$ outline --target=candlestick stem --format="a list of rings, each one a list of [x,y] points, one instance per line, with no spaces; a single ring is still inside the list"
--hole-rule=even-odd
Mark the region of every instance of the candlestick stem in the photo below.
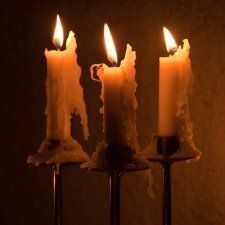
[[[199,157],[199,153],[195,151],[191,150],[185,151],[181,154],[179,150],[182,150],[180,149],[180,145],[179,138],[176,136],[158,136],[156,140],[157,142],[157,146],[156,151],[150,153],[148,160],[152,162],[157,162],[161,164],[163,168],[163,187],[162,208],[162,225],[171,225],[172,223],[172,207],[171,194],[172,196],[171,189],[171,167],[173,163],[175,163],[193,159]]]
[[[122,173],[118,171],[113,171],[109,173],[110,179],[110,225],[120,225],[120,180]]]
[[[53,168],[54,170],[53,179],[54,199],[54,225],[61,225],[63,224],[62,209],[62,165],[54,165]]]
[[[169,160],[163,160],[161,163],[163,167],[163,203],[162,208],[162,225],[171,225],[171,161]]]

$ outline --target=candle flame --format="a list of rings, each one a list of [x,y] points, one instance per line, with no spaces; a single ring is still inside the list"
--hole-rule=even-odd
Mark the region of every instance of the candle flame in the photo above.
[[[173,54],[174,52],[175,50],[176,52],[177,46],[177,45],[172,35],[168,29],[164,27],[163,29],[165,41],[166,42],[166,46],[168,53]]]
[[[55,30],[53,40],[53,42],[56,48],[59,49],[62,47],[64,39],[62,26],[59,15],[57,15]]]
[[[107,53],[108,60],[112,63],[115,64],[117,63],[117,55],[114,43],[109,28],[107,24],[104,24],[104,33],[105,45]]]

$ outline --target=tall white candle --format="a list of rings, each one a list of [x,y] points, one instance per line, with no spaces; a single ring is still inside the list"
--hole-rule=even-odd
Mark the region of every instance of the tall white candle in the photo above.
[[[161,57],[159,61],[160,68],[159,69],[159,92],[158,115],[158,136],[178,136],[179,126],[179,115],[181,107],[187,102],[187,91],[191,75],[192,75],[189,56],[190,47],[188,41],[189,40],[184,40],[184,44],[183,49],[181,46],[178,48],[172,36],[168,30],[164,27],[164,34],[166,42],[167,50],[171,55],[168,57]]]
[[[46,108],[47,120],[47,139],[52,140],[65,140],[71,138],[71,121],[71,113],[75,113],[80,115],[84,133],[84,136],[87,140],[88,133],[87,122],[86,107],[83,98],[83,90],[80,85],[80,81],[81,69],[77,62],[77,56],[75,51],[77,46],[76,44],[76,40],[72,31],[70,31],[66,44],[66,50],[62,51],[57,50],[45,51],[45,55],[47,59],[47,66],[48,70],[46,82],[47,94],[47,104]],[[60,49],[63,43],[63,34],[62,27],[60,21],[59,16],[57,16],[57,22],[53,41],[57,49]]]
[[[127,45],[127,48],[124,60],[122,60],[120,66],[108,67],[106,64],[94,65],[91,68],[91,73],[93,76],[93,68],[97,66],[97,73],[102,83],[102,93],[101,97],[103,102],[104,126],[105,137],[108,144],[114,144],[129,145],[136,149],[137,145],[136,118],[136,112],[137,104],[135,94],[136,89],[137,85],[135,79],[135,65],[136,53],[132,49],[130,45]],[[105,23],[104,29],[104,33],[106,49],[108,56],[109,61],[114,65],[117,63],[117,57],[114,44],[108,27]]]
[[[46,81],[47,103],[45,112],[47,116],[47,137],[40,146],[37,154],[28,156],[28,163],[35,163],[37,166],[41,163],[49,164],[50,163],[57,163],[55,164],[66,163],[83,162],[89,159],[88,155],[84,152],[82,147],[71,135],[71,113],[76,114],[80,116],[83,129],[84,138],[88,139],[88,133],[86,109],[83,96],[83,90],[80,84],[81,69],[77,62],[76,48],[77,48],[76,40],[72,31],[70,31],[66,43],[66,49],[62,51],[59,50],[63,43],[63,32],[59,16],[57,16],[57,23],[54,36],[53,41],[58,51],[53,50],[51,51],[45,50],[45,55],[47,59],[47,76]]]
[[[63,89],[64,85],[63,84],[63,53],[59,50],[62,46],[63,42],[63,34],[61,22],[59,17],[57,14],[57,19],[53,42],[58,50],[54,50],[50,51],[46,50],[45,55],[47,59],[47,76],[46,80],[47,102],[46,112],[47,116],[47,139],[52,140],[60,140],[64,138],[64,125],[65,123],[64,118],[64,114],[65,108],[63,105],[64,100],[63,97],[64,90]]]

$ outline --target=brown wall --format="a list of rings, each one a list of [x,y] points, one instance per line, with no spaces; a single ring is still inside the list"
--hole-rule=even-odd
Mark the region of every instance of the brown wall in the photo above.
[[[103,23],[107,20],[114,35],[120,59],[123,57],[126,43],[130,43],[137,52],[137,64],[136,62],[138,88],[137,95],[139,106],[137,114],[140,146],[144,147],[148,144],[152,133],[156,131],[157,109],[158,57],[166,54],[162,34],[162,26],[167,26],[173,33],[179,43],[187,36],[191,45],[191,59],[196,82],[190,102],[195,134],[194,138],[197,145],[202,149],[203,155],[200,161],[189,164],[182,163],[173,166],[173,199],[174,225],[225,225],[225,83],[225,1],[203,0],[166,0],[108,0],[90,1],[86,0],[38,1],[1,2],[1,48],[1,60],[0,89],[1,109],[0,122],[1,126],[0,173],[0,225],[34,225],[52,224],[52,190],[51,169],[44,167],[36,168],[26,164],[27,155],[35,152],[45,136],[46,120],[43,112],[46,100],[44,83],[46,74],[46,64],[43,52],[46,47],[52,48],[51,38],[54,27],[56,13],[60,13],[66,32],[71,28],[75,31],[78,43],[78,59],[82,69],[82,81],[89,119],[90,137],[88,142],[83,141],[79,125],[74,134],[89,152],[93,151],[97,142],[102,139],[102,121],[98,111],[101,104],[99,98],[100,86],[89,78],[89,66],[94,63],[107,62],[104,52],[102,35]],[[64,211],[65,225],[108,225],[108,180],[106,175],[83,172],[67,167],[64,179]],[[153,165],[153,189],[157,198],[152,199],[146,194],[147,180],[143,173],[124,175],[122,182],[122,225],[153,225],[160,224],[161,196],[161,167]]]

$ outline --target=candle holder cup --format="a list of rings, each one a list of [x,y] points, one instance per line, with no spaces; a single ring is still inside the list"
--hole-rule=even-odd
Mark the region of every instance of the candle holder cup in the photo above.
[[[173,154],[177,152],[179,148],[179,140],[177,136],[173,136],[167,137],[159,136],[157,140],[157,152],[159,155],[163,155],[166,158]]]
[[[162,225],[171,225],[172,223],[171,205],[171,165],[176,162],[189,160],[197,157],[200,155],[196,152],[192,151],[186,152],[183,154],[179,154],[180,143],[179,142],[179,137],[175,136],[158,136],[156,140],[157,142],[156,148],[156,152],[151,153],[151,154],[148,158],[149,161],[153,162],[157,162],[161,164],[163,168],[163,189],[162,210]]]

